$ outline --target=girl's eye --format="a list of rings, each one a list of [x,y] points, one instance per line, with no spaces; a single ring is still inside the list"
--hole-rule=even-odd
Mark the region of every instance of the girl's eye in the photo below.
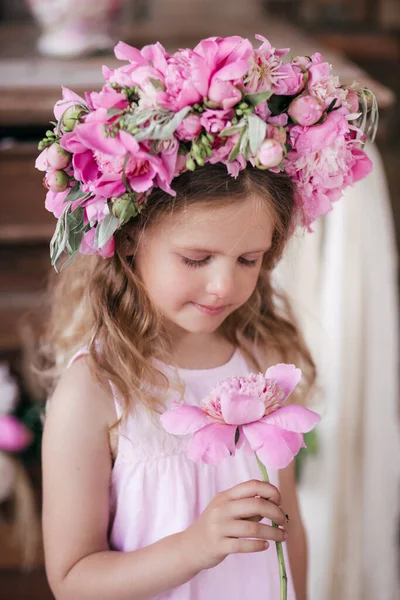
[[[257,265],[258,261],[257,259],[253,260],[249,260],[242,257],[240,257],[239,260],[240,263],[245,266],[250,267],[254,267]]]
[[[211,257],[209,256],[203,259],[199,260],[195,260],[187,258],[182,256],[182,259],[185,265],[193,268],[197,268],[206,265],[209,261]],[[241,265],[248,267],[255,267],[259,261],[257,259],[253,260],[249,260],[242,257],[241,256],[238,260]]]
[[[207,257],[201,260],[195,260],[182,256],[181,258],[185,265],[186,265],[193,268],[197,268],[202,266],[208,263],[210,258],[211,257]]]

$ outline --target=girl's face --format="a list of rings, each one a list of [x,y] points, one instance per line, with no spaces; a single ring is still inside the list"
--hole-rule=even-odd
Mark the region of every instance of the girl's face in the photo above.
[[[256,198],[250,197],[245,200],[220,207],[198,204],[187,207],[175,215],[166,217],[159,223],[144,231],[140,240],[135,259],[136,268],[152,300],[164,316],[168,330],[195,333],[214,333],[228,316],[247,301],[255,289],[264,253],[270,248],[274,229],[274,219]]]

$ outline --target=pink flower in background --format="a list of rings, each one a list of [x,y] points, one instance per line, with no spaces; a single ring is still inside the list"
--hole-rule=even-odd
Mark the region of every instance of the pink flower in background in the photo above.
[[[0,450],[10,452],[19,452],[27,448],[31,444],[33,437],[32,432],[20,421],[12,415],[0,415]]]
[[[188,451],[188,457],[195,461],[202,460],[207,463],[216,465],[235,452],[236,445],[248,452],[254,451],[265,466],[277,469],[285,468],[304,445],[303,433],[311,430],[320,421],[319,414],[298,405],[284,404],[300,380],[302,372],[293,365],[277,364],[266,371],[265,375],[251,373],[246,377],[234,377],[219,383],[201,403],[200,407],[184,404],[165,412],[160,418],[164,427],[169,433],[177,435],[193,434]]]

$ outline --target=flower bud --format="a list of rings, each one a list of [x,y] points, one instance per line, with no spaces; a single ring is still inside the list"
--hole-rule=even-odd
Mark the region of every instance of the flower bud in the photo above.
[[[311,126],[318,122],[324,113],[324,107],[322,102],[314,96],[307,95],[305,96],[301,96],[292,101],[289,107],[288,112],[289,115],[295,123],[304,126]]]
[[[271,168],[279,165],[283,158],[284,154],[284,150],[282,145],[276,140],[267,138],[262,143],[257,153],[256,157],[260,165],[265,168]]]
[[[65,171],[59,170],[52,170],[46,174],[44,182],[46,187],[51,191],[55,193],[63,192],[67,189],[69,182],[69,178]]]
[[[112,211],[113,215],[125,223],[138,214],[138,210],[136,204],[132,200],[127,198],[120,197],[115,199],[112,206]]]
[[[66,109],[62,116],[62,122],[66,129],[72,131],[79,122],[81,117],[84,112],[81,106],[77,105],[73,105]]]
[[[196,167],[196,164],[190,155],[189,154],[186,160],[186,168],[191,171],[195,171]]]
[[[71,154],[62,148],[58,142],[52,144],[49,148],[47,152],[47,158],[49,165],[53,168],[58,170],[63,169],[68,166],[71,160]]]

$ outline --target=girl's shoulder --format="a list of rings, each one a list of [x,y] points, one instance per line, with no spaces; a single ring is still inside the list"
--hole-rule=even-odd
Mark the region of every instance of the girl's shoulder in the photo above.
[[[87,351],[82,350],[73,357],[62,374],[52,395],[47,402],[46,411],[46,420],[49,413],[54,412],[61,413],[68,412],[68,422],[73,423],[73,421],[86,424],[88,428],[109,429],[117,419],[114,400],[111,388],[108,389],[97,381],[90,368]]]

